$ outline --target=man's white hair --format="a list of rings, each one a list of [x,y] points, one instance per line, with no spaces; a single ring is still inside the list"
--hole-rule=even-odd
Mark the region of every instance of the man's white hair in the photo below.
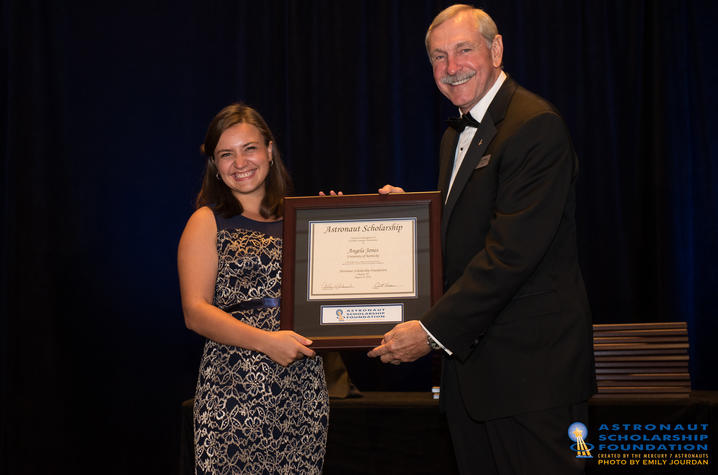
[[[425,38],[425,44],[427,52],[430,56],[429,46],[430,36],[433,30],[444,22],[457,16],[463,13],[468,13],[474,16],[477,22],[477,26],[480,33],[485,39],[490,49],[495,36],[498,35],[498,30],[496,25],[492,18],[483,10],[476,8],[471,5],[461,4],[455,4],[443,10],[436,16],[427,30]]]

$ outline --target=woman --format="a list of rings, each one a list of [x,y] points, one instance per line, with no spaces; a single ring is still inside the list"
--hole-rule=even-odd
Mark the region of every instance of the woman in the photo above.
[[[257,111],[243,104],[232,104],[219,112],[210,123],[202,150],[207,157],[207,164],[196,210],[187,223],[179,244],[178,264],[183,311],[187,327],[207,338],[200,366],[194,406],[195,456],[196,473],[321,473],[325,450],[329,406],[321,359],[309,346],[313,341],[293,332],[279,330],[279,302],[281,282],[282,230],[282,200],[291,183],[268,126]]]

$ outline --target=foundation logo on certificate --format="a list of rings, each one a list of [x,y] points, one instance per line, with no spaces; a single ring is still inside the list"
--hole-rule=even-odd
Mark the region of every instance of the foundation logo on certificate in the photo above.
[[[325,325],[351,323],[399,323],[403,321],[403,304],[371,304],[367,305],[347,305],[341,306],[321,305],[321,324]]]
[[[590,451],[594,448],[592,444],[587,444],[585,440],[588,434],[588,431],[586,426],[580,422],[573,422],[568,429],[568,436],[571,441],[576,442],[569,447],[576,453],[576,458],[593,458]]]

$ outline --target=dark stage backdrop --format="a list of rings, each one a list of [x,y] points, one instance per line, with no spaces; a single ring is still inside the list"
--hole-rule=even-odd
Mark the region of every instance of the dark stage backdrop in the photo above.
[[[2,136],[1,407],[0,473],[172,473],[177,465],[180,402],[192,395],[203,340],[185,329],[180,309],[175,262],[176,246],[199,185],[204,163],[198,150],[209,120],[222,106],[240,99],[258,108],[268,121],[295,180],[297,195],[335,188],[347,193],[372,192],[387,182],[414,191],[435,189],[438,142],[448,116],[457,113],[435,89],[423,44],[425,28],[447,1],[236,1],[50,2],[35,0],[5,0],[2,4]],[[718,324],[711,303],[716,288],[718,228],[717,69],[714,59],[716,14],[713,2],[485,0],[481,5],[493,15],[505,40],[505,70],[526,87],[548,98],[562,111],[572,132],[581,161],[578,216],[581,259],[596,323],[687,320],[689,327],[694,388],[716,389]],[[354,353],[348,356],[361,389],[427,389],[426,364],[386,370]]]

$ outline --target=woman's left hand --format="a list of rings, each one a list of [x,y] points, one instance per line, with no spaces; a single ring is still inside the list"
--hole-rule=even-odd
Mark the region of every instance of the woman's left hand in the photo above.
[[[266,338],[258,349],[269,357],[274,361],[283,366],[287,366],[294,361],[307,357],[311,357],[315,356],[316,352],[306,346],[312,344],[312,340],[304,337],[292,331],[286,330],[272,332],[266,332]]]

